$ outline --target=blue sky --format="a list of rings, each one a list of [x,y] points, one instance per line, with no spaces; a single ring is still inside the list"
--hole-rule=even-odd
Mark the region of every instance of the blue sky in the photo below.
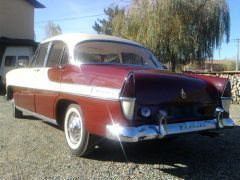
[[[91,33],[95,33],[92,27],[97,19],[103,19],[105,16],[103,10],[111,5],[115,3],[116,4],[120,3],[121,4],[129,2],[129,0],[38,0],[47,7],[44,9],[35,9],[35,27],[36,41],[42,41],[45,37],[45,30],[46,24],[48,20],[55,20],[54,23],[59,25],[64,33],[71,32]],[[64,21],[60,19],[78,17],[85,17],[93,15],[99,15],[99,16],[69,20]]]
[[[45,28],[47,21],[52,20],[56,24],[60,25],[62,29],[63,33],[72,32],[95,33],[92,27],[94,23],[98,18],[101,19],[105,17],[103,11],[103,9],[108,7],[113,4],[118,4],[122,5],[127,4],[132,0],[38,0],[47,7],[44,9],[35,9],[35,33],[37,41],[41,41],[45,39]],[[231,22],[231,40],[229,44],[223,43],[220,52],[220,57],[219,54],[219,50],[216,49],[214,59],[223,59],[227,58],[236,60],[237,54],[237,46],[236,42],[232,41],[233,39],[240,38],[240,0],[228,0],[230,10]],[[67,18],[74,18],[71,20],[62,20]],[[94,17],[88,17],[92,15]]]

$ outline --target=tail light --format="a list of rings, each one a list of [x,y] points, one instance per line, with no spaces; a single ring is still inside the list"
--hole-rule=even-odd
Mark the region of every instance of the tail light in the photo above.
[[[230,81],[228,81],[222,94],[221,99],[222,105],[225,112],[229,112],[230,106],[232,100],[231,93],[231,85]]]
[[[126,119],[131,120],[132,120],[134,116],[135,102],[136,99],[135,94],[135,80],[134,73],[130,73],[127,78],[125,82],[121,93],[120,100],[123,113]]]

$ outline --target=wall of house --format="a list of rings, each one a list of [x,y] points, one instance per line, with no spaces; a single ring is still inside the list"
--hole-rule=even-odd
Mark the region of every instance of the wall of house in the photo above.
[[[0,37],[5,37],[17,39],[27,39],[34,40],[34,7],[32,6],[24,0],[0,0]]]

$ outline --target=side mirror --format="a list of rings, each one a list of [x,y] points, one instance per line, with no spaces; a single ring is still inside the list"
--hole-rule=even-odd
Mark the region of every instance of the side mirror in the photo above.
[[[18,62],[17,63],[18,67],[27,67],[29,63],[29,60],[27,59],[18,59]]]

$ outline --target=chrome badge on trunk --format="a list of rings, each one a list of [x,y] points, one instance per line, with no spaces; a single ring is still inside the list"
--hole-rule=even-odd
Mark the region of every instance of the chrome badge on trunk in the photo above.
[[[187,95],[183,89],[181,89],[180,96],[182,100],[183,98],[183,100],[187,98]]]

